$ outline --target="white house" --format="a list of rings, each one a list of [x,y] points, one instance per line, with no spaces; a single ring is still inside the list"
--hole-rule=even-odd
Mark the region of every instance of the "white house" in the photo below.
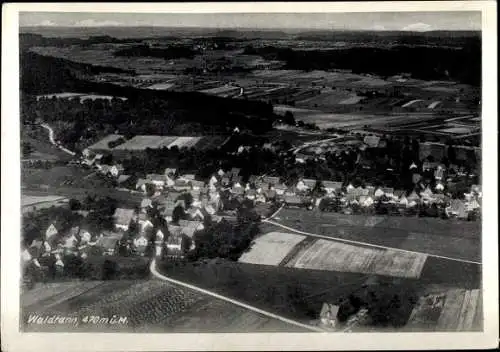
[[[376,189],[374,194],[375,198],[379,198],[383,196],[385,194],[383,190],[380,188],[378,188]]]
[[[125,231],[127,231],[129,227],[130,222],[133,218],[135,213],[134,209],[118,208],[117,207],[114,214],[115,226],[117,229],[121,229]]]
[[[58,230],[56,228],[54,224],[50,224],[50,225],[47,229],[45,233],[46,240],[47,239],[48,239],[57,234],[58,234]]]

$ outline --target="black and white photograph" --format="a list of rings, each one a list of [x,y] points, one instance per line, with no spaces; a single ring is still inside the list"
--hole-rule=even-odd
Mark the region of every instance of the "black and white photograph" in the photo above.
[[[363,11],[359,10],[294,12],[290,9],[253,11],[127,11],[114,4],[118,11],[100,11],[91,4],[81,10],[33,7],[16,12],[16,76],[2,88],[16,92],[15,114],[2,112],[2,140],[5,119],[14,119],[16,140],[6,150],[2,142],[2,156],[15,149],[19,180],[2,179],[2,188],[19,189],[14,203],[2,200],[2,218],[14,218],[19,228],[3,234],[9,236],[9,262],[3,254],[2,267],[19,272],[14,309],[18,309],[17,334],[70,333],[91,342],[96,333],[112,336],[180,336],[187,341],[201,334],[286,334],[327,337],[335,350],[335,338],[350,336],[369,333],[405,338],[406,333],[447,333],[447,340],[460,333],[486,333],[486,312],[494,312],[492,347],[498,343],[498,276],[492,267],[493,307],[485,304],[485,258],[497,261],[496,171],[487,167],[496,165],[496,76],[485,93],[485,13],[479,5],[474,9],[426,10],[424,3],[415,11]],[[485,144],[495,147],[486,154]]]

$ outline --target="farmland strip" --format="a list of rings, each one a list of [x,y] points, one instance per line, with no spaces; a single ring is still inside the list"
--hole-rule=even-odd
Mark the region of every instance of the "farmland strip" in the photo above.
[[[333,241],[337,241],[356,244],[366,246],[377,248],[386,249],[397,251],[427,255],[428,257],[432,257],[473,264],[482,265],[482,263],[459,258],[455,258],[420,252],[406,250],[398,248],[393,248],[360,241],[355,241],[334,237],[319,235],[298,230],[295,229],[270,220],[264,220],[262,221],[288,230],[297,233],[305,235],[310,236],[321,238]]]

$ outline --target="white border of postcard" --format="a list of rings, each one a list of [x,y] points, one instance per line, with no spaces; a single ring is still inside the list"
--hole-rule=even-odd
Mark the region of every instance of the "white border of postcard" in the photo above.
[[[222,350],[358,350],[381,349],[442,349],[493,348],[498,346],[498,290],[497,163],[497,97],[496,2],[490,1],[423,2],[287,3],[74,3],[4,4],[2,14],[2,203],[2,229],[1,302],[2,350],[13,351],[85,351]],[[323,12],[345,12],[482,11],[483,69],[483,118],[483,187],[484,191],[483,208],[483,251],[484,331],[475,333],[372,333],[356,334],[304,333],[216,334],[200,333],[195,335],[183,334],[144,334],[114,333],[96,334],[20,333],[19,328],[20,257],[19,253],[20,217],[19,88],[18,15],[19,11],[56,12],[131,12],[154,13],[212,13],[216,12],[237,13],[287,12],[292,13]]]

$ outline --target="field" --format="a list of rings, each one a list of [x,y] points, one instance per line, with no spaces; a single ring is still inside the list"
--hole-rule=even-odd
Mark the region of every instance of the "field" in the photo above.
[[[420,279],[413,279],[402,277],[395,279],[389,277],[358,273],[303,269],[281,266],[260,265],[236,262],[219,261],[215,262],[174,265],[167,263],[160,263],[159,270],[169,276],[244,302],[277,314],[304,322],[308,322],[317,319],[323,303],[327,302],[337,304],[338,300],[361,289],[362,284],[370,277],[377,277],[380,283],[394,283],[394,293],[406,291],[413,292],[418,296],[424,296],[433,292],[446,292],[450,290],[473,290],[479,288],[478,273],[474,273],[461,263],[444,263],[442,259],[439,263],[433,261],[431,267],[423,269]],[[416,320],[411,327],[415,330],[421,330],[427,326]],[[444,330],[443,326],[434,322],[433,329]],[[408,319],[412,310],[410,307],[408,314]],[[463,324],[464,329],[470,327]]]
[[[355,272],[398,277],[419,278],[421,272],[426,260],[426,256],[417,254],[379,249],[365,248],[321,239],[316,241],[310,246],[299,252],[287,265],[295,268],[299,268],[319,270],[328,270],[344,272]]]
[[[410,317],[406,328],[410,331],[434,330],[436,326],[439,331],[480,331],[482,324],[482,295],[480,290],[450,289],[451,290],[433,292],[421,297],[420,298]]]
[[[133,151],[142,151],[148,148],[155,149],[176,147],[181,148],[194,148],[201,150],[211,148],[215,148],[223,144],[226,138],[223,136],[207,136],[203,137],[181,136],[142,135],[136,136],[113,148],[108,148],[108,143],[122,137],[121,135],[109,135],[88,148],[94,150]]]
[[[292,249],[305,238],[304,236],[278,232],[270,232],[256,239],[250,250],[244,253],[239,260],[240,262],[249,263],[269,265],[278,265],[287,255],[291,249]]]
[[[21,293],[22,329],[27,332],[55,331],[60,332],[109,332],[116,331],[156,333],[175,332],[197,332],[201,330],[208,332],[245,332],[252,331],[259,332],[298,331],[295,327],[244,309],[223,301],[199,294],[194,291],[174,286],[159,280],[122,280],[114,281],[63,282],[59,283],[40,284],[32,290]],[[126,318],[126,324],[107,324],[102,322],[84,324],[80,319],[79,325],[41,325],[28,323],[28,319],[37,315],[44,316],[56,314],[72,317],[97,316],[102,318],[116,316]]]
[[[124,137],[123,135],[116,134],[112,134],[105,137],[94,144],[88,147],[89,150],[97,150],[95,151],[102,150],[108,150],[110,149],[108,145],[108,143],[112,142]]]
[[[477,222],[453,221],[429,218],[350,215],[339,214],[335,213],[305,212],[293,209],[284,209],[279,212],[275,221],[281,224],[306,232],[330,237],[363,242],[402,249],[475,261],[481,261],[481,224]],[[275,230],[281,229],[275,226]]]
[[[21,203],[22,207],[34,205],[41,203],[50,202],[55,202],[60,201],[65,199],[64,197],[51,195],[46,195],[48,196],[23,196],[21,200]]]

